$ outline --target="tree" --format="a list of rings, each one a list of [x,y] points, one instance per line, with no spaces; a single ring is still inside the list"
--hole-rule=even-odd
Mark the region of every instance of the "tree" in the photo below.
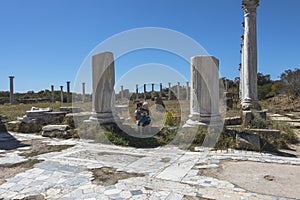
[[[281,77],[282,85],[288,95],[297,96],[299,96],[300,94],[300,69],[296,68],[294,70],[288,69],[290,70],[285,70],[284,73],[281,74]]]

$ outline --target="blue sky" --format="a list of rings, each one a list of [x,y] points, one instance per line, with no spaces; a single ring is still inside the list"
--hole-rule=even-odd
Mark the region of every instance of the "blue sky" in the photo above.
[[[243,18],[243,12],[241,8],[241,0],[189,0],[185,1],[173,0],[105,0],[0,0],[0,91],[7,91],[9,87],[9,81],[8,76],[15,75],[15,92],[25,92],[31,90],[38,91],[49,88],[53,84],[57,89],[67,81],[75,82],[77,73],[86,56],[100,43],[114,35],[131,29],[147,27],[160,27],[174,30],[186,35],[202,45],[209,54],[217,57],[220,61],[220,76],[232,79],[239,76],[238,66],[240,62],[240,37],[243,33],[241,25]],[[300,67],[299,54],[300,17],[298,11],[300,0],[261,0],[257,11],[258,51],[258,70],[265,74],[271,74],[272,79],[277,79],[285,69]],[[155,50],[142,52],[131,53],[116,62],[116,80],[137,66],[150,63],[160,63],[173,68],[189,80],[189,64],[185,61]],[[176,81],[169,77],[165,81]]]

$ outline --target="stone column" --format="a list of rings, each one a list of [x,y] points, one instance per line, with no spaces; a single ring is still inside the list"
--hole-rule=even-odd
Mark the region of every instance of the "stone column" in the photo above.
[[[124,96],[124,94],[123,91],[124,93],[123,88],[123,84],[121,87],[121,100],[123,100]]]
[[[92,102],[94,115],[92,118],[94,120],[96,119],[100,124],[113,123],[114,121],[113,113],[115,97],[114,87],[115,81],[115,77],[114,60],[112,52],[105,52],[100,54],[94,55],[92,58],[92,74],[93,96],[93,104]]]
[[[151,95],[151,99],[154,100],[154,83],[152,83],[152,90]]]
[[[242,0],[242,7],[244,11],[245,24],[244,33],[244,44],[242,53],[243,53],[242,71],[242,75],[241,79],[242,83],[242,109],[245,110],[255,109],[259,109],[257,94],[257,47],[256,24],[256,9],[259,4],[259,0]]]
[[[65,101],[64,100],[63,90],[63,86],[60,86],[60,90],[61,98],[61,102]]]
[[[160,93],[159,97],[162,98],[162,83],[160,83]]]
[[[191,58],[191,75],[190,98],[190,114],[189,118],[195,122],[200,122],[200,124],[209,125],[220,124],[221,120],[219,112],[219,60],[212,56],[196,56]]]
[[[144,100],[146,100],[146,92],[147,94],[146,88],[146,84],[144,84]]]
[[[138,94],[138,84],[136,84],[136,100],[138,100],[139,99]]]
[[[67,103],[70,103],[71,102],[70,93],[70,81],[65,82],[67,83]]]
[[[54,91],[54,85],[51,85],[51,102],[54,103],[55,102]]]
[[[168,100],[171,100],[171,83],[169,81],[168,86]]]
[[[186,100],[189,100],[189,82],[186,82]]]
[[[82,102],[85,102],[85,82],[83,82],[82,85]]]
[[[9,76],[10,82],[10,104],[13,104],[14,102],[14,96],[13,98],[14,94],[14,88],[13,79],[16,77],[12,76]]]
[[[181,99],[180,96],[180,82],[178,82],[177,89],[177,99],[180,100]]]

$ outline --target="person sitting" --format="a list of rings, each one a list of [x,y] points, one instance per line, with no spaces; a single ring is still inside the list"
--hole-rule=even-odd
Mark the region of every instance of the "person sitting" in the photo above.
[[[149,125],[151,122],[150,113],[148,105],[148,102],[144,102],[142,106],[141,113],[141,118],[138,122],[138,126],[139,126],[143,127]]]
[[[139,101],[136,105],[136,109],[134,113],[135,119],[136,119],[136,123],[138,124],[140,119],[141,119],[141,115],[142,103],[140,102]]]

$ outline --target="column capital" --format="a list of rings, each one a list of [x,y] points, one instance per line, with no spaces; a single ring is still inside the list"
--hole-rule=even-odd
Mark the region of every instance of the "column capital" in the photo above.
[[[255,12],[257,7],[259,6],[259,0],[242,0],[242,7],[246,14],[247,13]]]
[[[16,78],[13,76],[9,76],[10,79]]]

